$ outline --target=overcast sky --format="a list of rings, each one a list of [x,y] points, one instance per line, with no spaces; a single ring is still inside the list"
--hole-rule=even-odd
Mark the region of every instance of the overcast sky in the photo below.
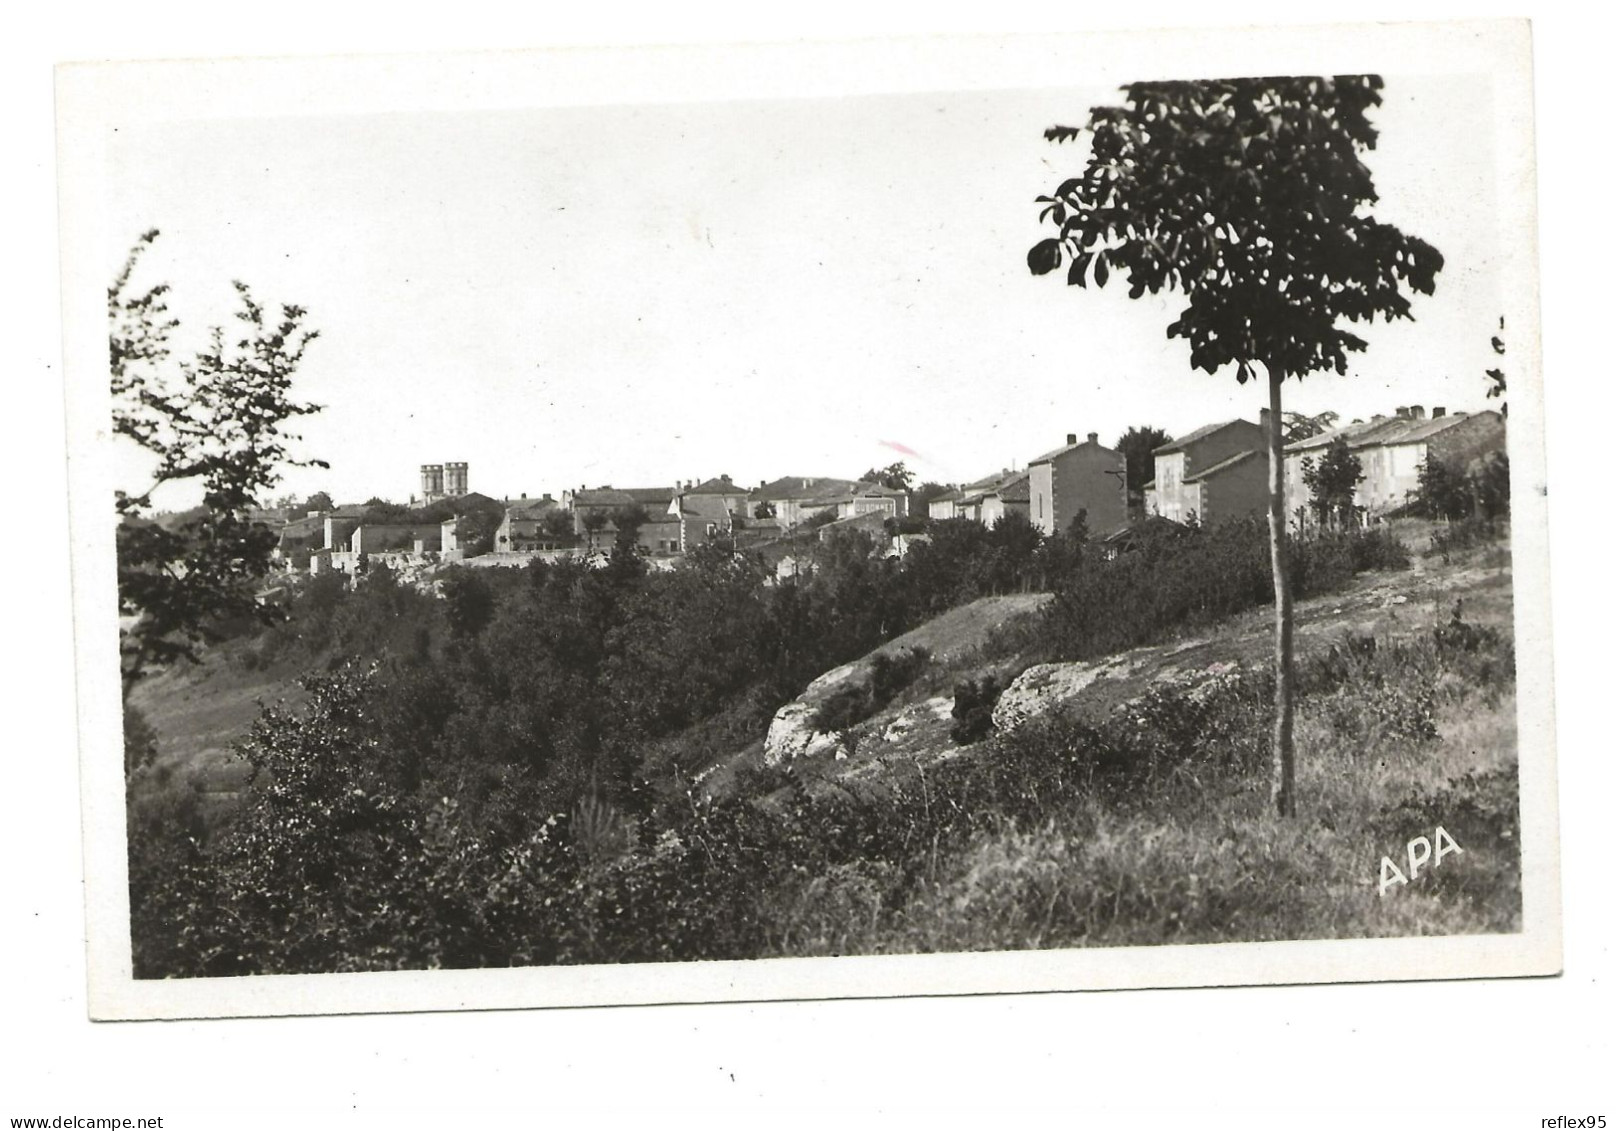
[[[965,480],[1029,459],[1091,429],[1109,443],[1129,425],[1152,424],[1176,434],[1236,414],[1255,419],[1265,391],[1189,370],[1187,345],[1164,337],[1179,304],[1171,295],[1128,301],[1123,287],[1088,292],[1027,273],[1025,250],[1044,235],[1033,199],[1079,168],[1080,150],[1043,141],[1045,126],[1083,123],[1089,107],[1118,97],[1102,88],[736,103],[198,122],[119,129],[110,141],[108,278],[141,230],[163,230],[138,279],[173,284],[173,313],[196,329],[231,315],[230,279],[246,280],[262,300],[303,304],[321,333],[297,375],[297,394],[327,407],[303,423],[304,453],[330,461],[331,470],[290,472],[285,492],[328,490],[340,501],[410,497],[422,462],[469,461],[471,489],[498,496],[598,485],[646,486],[727,473],[745,484],[788,474],[848,476],[902,457],[926,479]],[[1360,417],[1408,403],[1482,409],[1500,296],[1489,83],[1478,78],[1388,76],[1372,167],[1381,199],[1376,215],[1437,245],[1448,261],[1433,298],[1415,298],[1416,322],[1372,327],[1348,377],[1318,374],[1287,390],[1287,408]]]

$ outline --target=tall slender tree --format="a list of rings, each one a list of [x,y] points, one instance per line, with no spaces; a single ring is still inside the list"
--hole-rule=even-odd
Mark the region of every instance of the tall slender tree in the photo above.
[[[1240,384],[1265,375],[1268,387],[1269,527],[1275,594],[1275,700],[1272,800],[1281,816],[1295,814],[1292,597],[1286,566],[1281,389],[1285,379],[1325,370],[1347,373],[1347,355],[1368,345],[1342,324],[1411,317],[1406,289],[1429,295],[1444,261],[1435,248],[1368,215],[1378,198],[1363,156],[1377,141],[1368,113],[1381,102],[1378,75],[1139,82],[1124,87],[1124,105],[1094,108],[1086,127],[1055,126],[1045,132],[1047,141],[1088,140],[1085,170],[1038,199],[1057,233],[1030,248],[1026,261],[1035,275],[1067,267],[1068,284],[1105,286],[1112,274],[1125,276],[1131,298],[1171,289],[1188,300],[1166,334],[1188,339],[1191,366],[1215,374],[1231,367]]]

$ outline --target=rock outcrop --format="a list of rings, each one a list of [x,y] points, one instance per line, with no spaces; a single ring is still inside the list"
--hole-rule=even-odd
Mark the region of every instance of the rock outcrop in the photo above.
[[[1072,699],[1098,680],[1123,676],[1133,671],[1135,666],[1122,658],[1095,662],[1046,663],[1032,666],[1015,679],[1001,695],[993,711],[994,729],[999,733],[1008,733],[1028,720]]]

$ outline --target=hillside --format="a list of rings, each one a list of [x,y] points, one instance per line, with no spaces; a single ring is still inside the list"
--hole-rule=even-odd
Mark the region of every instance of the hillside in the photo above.
[[[548,570],[502,576],[458,575],[439,601],[384,582],[338,594],[333,616],[304,601],[280,651],[264,638],[145,684],[136,695],[164,746],[141,819],[134,902],[138,968],[155,974],[569,963],[1507,931],[1519,925],[1520,901],[1511,578],[1508,552],[1490,528],[1447,556],[1407,556],[1385,533],[1307,546],[1298,561],[1315,595],[1298,602],[1298,818],[1277,820],[1268,801],[1271,625],[1260,531],[1230,528],[1120,558],[1083,561],[1053,597],[1018,583],[929,617],[911,600],[925,570],[888,571],[853,553],[807,590],[773,587],[743,564],[716,557],[670,575]],[[271,719],[255,743],[276,787],[253,788],[217,840],[200,839],[176,791],[194,770],[211,813],[229,802],[243,775],[227,752],[266,701],[284,697],[304,706]],[[1442,865],[1386,882],[1381,863],[1438,830],[1458,844]],[[167,908],[207,908],[208,951],[196,951]],[[394,658],[378,668],[327,663],[357,646]],[[293,696],[291,656],[325,673]],[[955,593],[962,573],[932,573],[931,594]],[[1403,540],[1424,550],[1430,532],[1403,526]]]
[[[1263,670],[1272,657],[1272,611],[1265,607],[1247,611],[1200,633],[1086,662],[1043,664],[1017,628],[1052,599],[1048,593],[982,599],[951,611],[856,660],[826,673],[777,713],[769,742],[748,749],[710,777],[715,788],[742,766],[794,764],[804,773],[843,783],[912,771],[917,763],[952,758],[969,749],[950,741],[955,686],[962,680],[994,675],[1004,685],[1021,675],[994,711],[997,728],[1054,709],[1076,718],[1098,720],[1160,685],[1194,686],[1236,671]],[[1446,621],[1461,599],[1466,621],[1512,633],[1511,577],[1506,552],[1496,549],[1451,565],[1434,558],[1415,557],[1408,572],[1363,574],[1342,591],[1296,603],[1298,663],[1336,647],[1352,635],[1390,642],[1414,637]],[[885,706],[852,726],[822,732],[813,725],[813,714],[840,689],[869,678],[875,657],[895,655],[915,647],[926,649],[929,659],[912,684]]]

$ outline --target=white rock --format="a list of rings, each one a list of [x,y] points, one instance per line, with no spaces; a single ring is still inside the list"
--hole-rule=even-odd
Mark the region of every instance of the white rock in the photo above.
[[[1003,692],[993,712],[994,727],[1001,732],[1008,732],[1030,719],[1074,697],[1098,679],[1111,677],[1126,669],[1126,665],[1111,663],[1074,663],[1037,664],[1024,672]]]
[[[764,745],[763,764],[772,766],[793,759],[823,755],[841,749],[841,743],[837,735],[818,732],[813,725],[813,717],[819,705],[798,699],[780,708],[772,721]]]
[[[901,740],[922,723],[947,719],[952,716],[953,700],[949,697],[937,697],[903,708],[886,727],[881,736],[883,742],[891,743]]]

